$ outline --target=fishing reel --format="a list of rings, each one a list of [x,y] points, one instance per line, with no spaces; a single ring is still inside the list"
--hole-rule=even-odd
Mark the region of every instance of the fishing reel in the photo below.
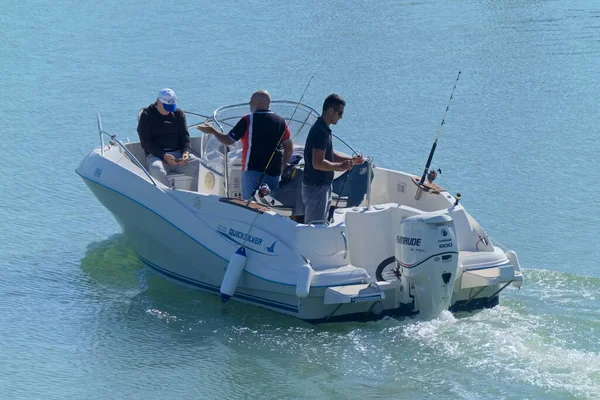
[[[303,169],[304,164],[300,164],[300,162],[303,158],[303,156],[299,154],[293,154],[288,163],[285,167],[281,175],[280,186],[283,186],[294,179],[298,170],[299,169]]]
[[[433,182],[437,177],[439,172],[440,176],[442,173],[441,169],[439,167],[437,170],[433,169],[429,171],[427,175],[427,179],[429,183],[433,183]]]
[[[271,191],[270,188],[267,183],[262,183],[258,188],[257,190],[259,197],[263,198],[268,195],[269,195]]]

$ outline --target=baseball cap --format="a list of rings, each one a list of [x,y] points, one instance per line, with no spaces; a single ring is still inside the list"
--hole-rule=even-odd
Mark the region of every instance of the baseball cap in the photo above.
[[[177,106],[176,102],[177,100],[175,92],[171,88],[166,88],[159,91],[158,96],[159,101],[163,104],[164,108],[169,112],[173,112],[177,110]]]

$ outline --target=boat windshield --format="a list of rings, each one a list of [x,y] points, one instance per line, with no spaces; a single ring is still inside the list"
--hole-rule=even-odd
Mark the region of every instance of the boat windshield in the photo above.
[[[295,143],[304,145],[308,132],[319,116],[320,114],[310,107],[301,103],[286,101],[271,101],[270,110],[284,118],[288,124],[294,144]],[[227,134],[243,116],[250,114],[249,103],[244,103],[219,108],[214,113],[212,119],[206,122]],[[203,164],[221,174],[224,174],[224,156],[225,146],[220,143],[213,135],[204,134],[202,142],[202,158]],[[229,153],[237,152],[241,153],[242,145],[241,140],[229,146]]]

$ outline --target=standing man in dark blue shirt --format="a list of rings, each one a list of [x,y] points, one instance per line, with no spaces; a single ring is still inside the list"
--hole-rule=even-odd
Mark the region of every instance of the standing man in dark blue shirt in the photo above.
[[[305,166],[302,187],[302,196],[305,207],[305,223],[318,222],[326,222],[331,202],[332,184],[334,176],[334,171],[346,171],[352,169],[354,165],[361,165],[364,161],[363,156],[347,157],[333,151],[330,124],[336,125],[343,115],[345,102],[338,94],[331,94],[325,99],[321,115],[310,129],[304,150]]]

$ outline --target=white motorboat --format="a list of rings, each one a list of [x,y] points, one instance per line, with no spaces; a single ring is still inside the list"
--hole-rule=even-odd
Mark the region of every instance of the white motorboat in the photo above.
[[[334,182],[333,214],[329,223],[307,224],[297,222],[303,213],[299,192],[303,165],[301,157],[306,134],[319,115],[313,108],[297,102],[275,101],[270,108],[286,119],[294,138],[294,161],[284,172],[280,189],[253,202],[241,201],[241,145],[223,146],[211,134],[192,138],[192,150],[201,160],[197,176],[169,175],[170,188],[153,179],[146,169],[144,152],[139,143],[125,143],[103,130],[99,117],[100,147],[91,151],[76,170],[97,198],[114,216],[130,239],[142,263],[165,276],[207,292],[219,294],[224,301],[231,299],[259,306],[313,322],[380,319],[384,316],[418,315],[433,319],[443,311],[473,310],[498,305],[500,292],[509,285],[522,286],[523,277],[516,254],[494,246],[477,221],[467,213],[457,198],[432,182],[423,182],[415,175],[374,166],[370,161],[338,176]],[[205,122],[227,132],[248,110],[247,103],[218,108]],[[107,145],[103,136],[111,137]]]

